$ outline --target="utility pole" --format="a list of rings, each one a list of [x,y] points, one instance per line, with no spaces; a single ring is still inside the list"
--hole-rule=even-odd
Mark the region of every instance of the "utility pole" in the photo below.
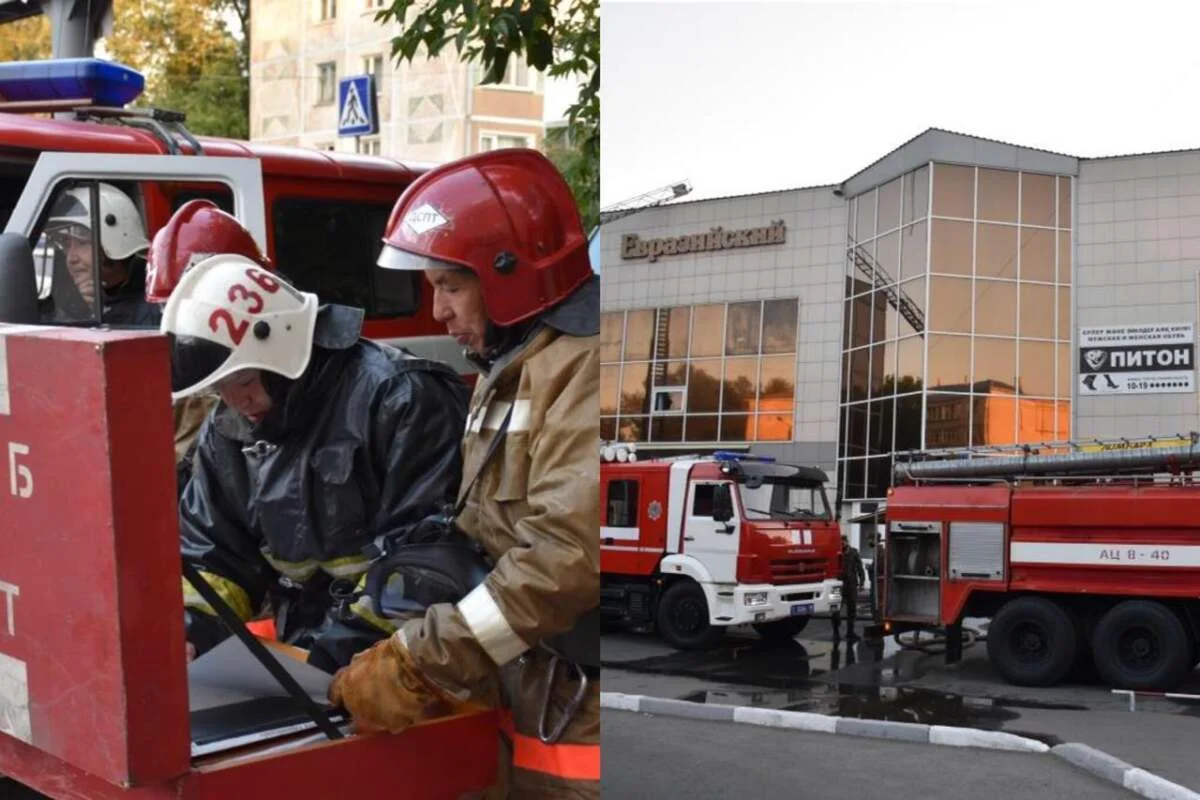
[[[93,57],[95,39],[112,33],[112,0],[0,0],[0,25],[44,13],[50,19],[52,50],[52,57],[56,59]]]

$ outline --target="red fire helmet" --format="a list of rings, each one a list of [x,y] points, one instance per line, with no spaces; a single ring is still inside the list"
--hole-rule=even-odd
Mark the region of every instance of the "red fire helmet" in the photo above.
[[[466,157],[436,168],[419,177],[399,198],[388,222],[378,265],[388,269],[416,270],[467,268],[480,278],[489,318],[501,327],[523,321],[558,304],[593,275],[578,209],[568,186],[552,162],[536,150],[504,149]]]
[[[267,270],[272,270],[271,262],[263,253],[248,230],[233,216],[223,211],[209,200],[197,199],[183,204],[153,238],[147,257],[146,286],[145,296],[149,302],[164,303],[189,267],[211,256],[221,254],[236,254],[250,259]]]

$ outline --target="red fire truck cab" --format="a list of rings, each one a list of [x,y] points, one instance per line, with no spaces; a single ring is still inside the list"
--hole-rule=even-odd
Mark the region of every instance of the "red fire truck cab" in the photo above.
[[[365,335],[450,363],[466,376],[477,372],[442,325],[433,320],[430,297],[420,274],[379,269],[375,263],[388,217],[399,195],[423,170],[387,158],[191,135],[179,114],[165,110],[124,107],[140,94],[141,76],[128,68],[98,59],[69,59],[58,62],[0,64],[0,230],[25,235],[35,251],[42,302],[57,309],[50,324],[104,323],[98,311],[73,303],[62,254],[44,235],[49,212],[67,191],[94,191],[101,181],[122,191],[136,206],[147,238],[151,238],[183,203],[198,198],[210,200],[243,221],[277,269],[301,289],[316,293],[321,301],[358,306],[366,311]],[[49,118],[42,112],[57,112],[59,117]]]
[[[618,448],[602,447],[601,605],[606,617],[634,624],[654,623],[665,640],[682,649],[703,649],[714,644],[730,625],[751,624],[764,639],[787,639],[799,633],[813,615],[839,610],[841,600],[839,528],[831,513],[825,491],[826,473],[816,468],[772,463],[772,459],[725,453],[641,462],[619,459]]]
[[[890,631],[946,626],[948,643],[961,643],[960,626],[965,618],[991,618],[986,632],[988,656],[997,672],[1012,684],[1049,685],[1063,681],[1077,664],[1090,661],[1104,682],[1121,689],[1166,689],[1178,684],[1200,660],[1200,491],[1189,472],[1200,465],[1200,444],[1178,447],[983,458],[957,458],[898,464],[887,502],[886,552],[880,582],[885,625]],[[959,657],[956,646],[947,651],[950,661]]]

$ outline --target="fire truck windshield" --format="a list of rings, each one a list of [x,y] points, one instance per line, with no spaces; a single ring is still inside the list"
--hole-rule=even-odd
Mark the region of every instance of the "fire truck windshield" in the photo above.
[[[739,487],[746,518],[750,520],[828,520],[832,518],[823,487],[789,485],[783,482],[773,482],[768,479],[760,484],[756,481],[743,483]]]

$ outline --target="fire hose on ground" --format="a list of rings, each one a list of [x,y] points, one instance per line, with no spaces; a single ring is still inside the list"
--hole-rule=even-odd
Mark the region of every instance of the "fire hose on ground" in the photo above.
[[[893,635],[893,639],[898,646],[907,650],[915,650],[930,655],[945,653],[947,636],[945,627],[933,628],[899,632]],[[978,643],[986,640],[986,634],[978,629],[965,626],[961,627],[962,642],[962,650],[966,650]]]

